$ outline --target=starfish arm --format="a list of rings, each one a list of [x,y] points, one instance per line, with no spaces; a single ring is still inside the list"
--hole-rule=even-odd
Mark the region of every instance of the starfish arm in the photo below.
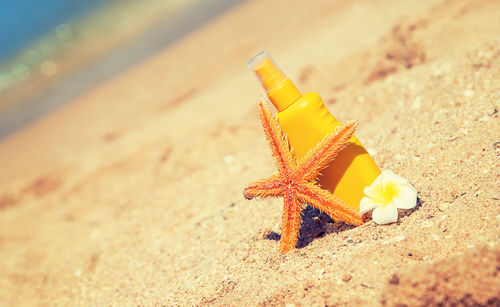
[[[348,141],[352,136],[358,125],[357,121],[349,121],[344,125],[340,126],[333,132],[327,136],[312,149],[303,157],[294,174],[295,178],[300,178],[306,180],[311,180],[317,177],[320,171],[330,163],[345,146]]]
[[[271,112],[263,98],[262,97],[259,103],[260,109],[260,116],[263,128],[267,139],[271,148],[272,154],[280,174],[288,175],[295,166],[296,165],[295,160],[289,148],[286,138],[283,134],[276,119],[273,117]]]
[[[360,217],[358,212],[347,206],[341,198],[335,196],[328,191],[320,188],[316,185],[310,182],[309,182],[304,185],[302,185],[300,190],[297,195],[299,199],[299,201],[304,202],[326,213],[331,217],[335,219],[339,219],[347,223],[358,226],[363,224],[364,220],[363,217]]]
[[[284,184],[280,180],[280,175],[276,174],[266,178],[262,179],[255,182],[246,187],[244,191],[244,195],[246,199],[252,199],[256,197],[274,197],[282,195],[284,188]]]
[[[295,248],[299,232],[300,224],[302,219],[300,214],[302,209],[302,205],[298,201],[297,197],[294,193],[290,191],[286,191],[283,196],[284,200],[284,204],[281,229],[282,229],[280,246],[280,250],[283,254]]]

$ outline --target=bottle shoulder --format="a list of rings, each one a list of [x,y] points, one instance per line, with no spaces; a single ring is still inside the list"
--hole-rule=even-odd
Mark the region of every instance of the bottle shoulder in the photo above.
[[[323,137],[335,129],[340,124],[326,107],[318,94],[314,92],[310,92],[303,95],[286,109],[278,113],[278,119],[282,128],[287,126],[284,130],[292,126],[304,130],[312,130],[309,132],[315,134],[320,133]]]
[[[315,92],[308,92],[304,94],[301,96],[305,99],[310,100],[319,100],[317,99],[321,100],[321,98],[319,94]]]
[[[319,94],[315,92],[310,92],[303,94],[296,102],[297,104],[297,102],[302,105],[312,104],[317,105],[324,105],[324,104]]]
[[[310,116],[315,117],[314,114],[318,114],[321,113],[324,117],[325,113],[329,113],[321,98],[317,93],[313,92],[309,92],[304,94],[298,99],[294,103],[290,104],[287,108],[279,112],[278,115],[280,117],[297,117],[302,118]]]

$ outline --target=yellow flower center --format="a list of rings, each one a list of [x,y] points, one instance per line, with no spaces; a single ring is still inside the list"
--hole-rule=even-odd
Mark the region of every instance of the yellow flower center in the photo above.
[[[399,195],[399,191],[396,187],[397,183],[391,182],[387,182],[383,188],[379,196],[378,202],[382,204],[382,205],[386,205],[392,202],[393,198]]]

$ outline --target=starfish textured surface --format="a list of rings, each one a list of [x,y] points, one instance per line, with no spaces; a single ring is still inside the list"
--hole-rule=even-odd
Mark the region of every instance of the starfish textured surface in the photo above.
[[[282,132],[276,119],[273,115],[262,98],[259,103],[260,109],[260,116],[266,137],[269,142],[274,160],[278,169],[278,173],[267,178],[259,180],[251,184],[244,190],[244,194],[247,199],[258,197],[275,197],[282,196],[284,200],[280,249],[283,254],[295,248],[301,220],[301,211],[306,203],[326,213],[333,218],[339,219],[353,225],[361,225],[364,221],[359,214],[345,204],[343,200],[335,196],[330,192],[319,187],[315,181],[321,170],[329,164],[345,146],[357,127],[357,121],[351,121],[339,127],[333,132],[327,136],[312,149],[300,161],[295,157],[290,149],[286,138]]]

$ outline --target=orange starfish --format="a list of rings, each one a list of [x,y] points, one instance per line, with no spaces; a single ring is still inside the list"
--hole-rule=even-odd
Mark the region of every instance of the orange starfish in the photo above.
[[[354,225],[361,225],[364,221],[356,211],[346,205],[343,200],[335,196],[327,190],[320,188],[315,181],[320,171],[330,163],[344,147],[353,134],[357,126],[357,121],[351,121],[340,127],[321,141],[300,160],[295,157],[289,147],[286,138],[282,132],[276,119],[273,115],[262,98],[260,102],[260,116],[266,137],[269,142],[274,159],[278,169],[278,173],[269,177],[250,184],[244,191],[244,196],[248,199],[259,197],[273,197],[282,196],[284,200],[280,249],[283,254],[295,248],[301,220],[301,212],[305,203],[317,208],[332,217]]]

